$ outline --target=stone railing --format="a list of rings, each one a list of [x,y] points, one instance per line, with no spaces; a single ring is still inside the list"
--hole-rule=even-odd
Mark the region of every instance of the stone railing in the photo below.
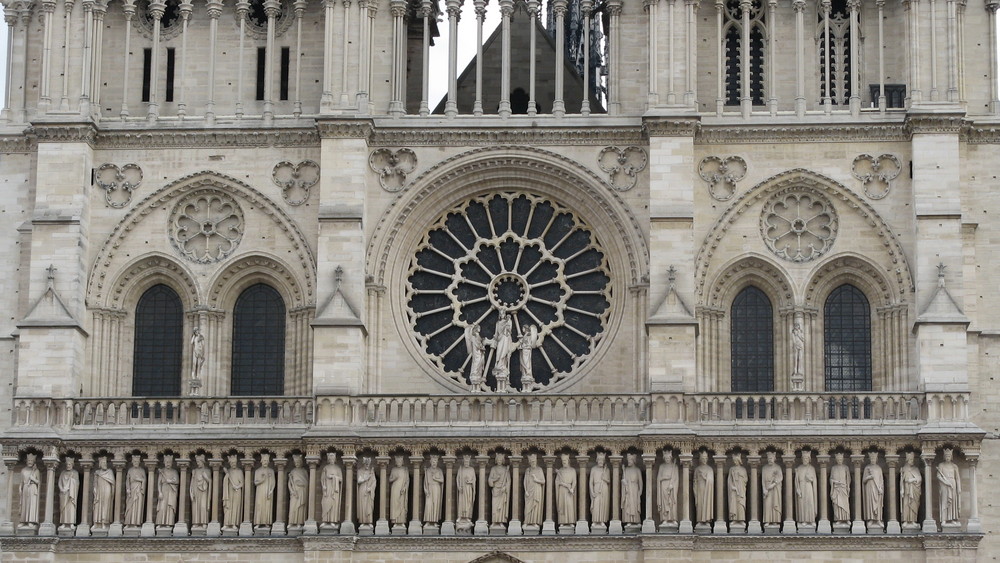
[[[714,422],[765,423],[816,421],[844,423],[853,422],[909,422],[927,420],[927,404],[948,404],[942,410],[951,415],[955,410],[952,399],[920,393],[899,394],[873,393],[840,394],[836,393],[794,394],[767,394],[713,393],[713,394],[684,394],[682,403],[676,400],[676,395],[654,395],[653,400],[654,421],[661,422],[710,423]]]

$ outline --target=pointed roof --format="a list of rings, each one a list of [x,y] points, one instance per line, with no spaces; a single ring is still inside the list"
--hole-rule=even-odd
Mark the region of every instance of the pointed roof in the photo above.
[[[668,288],[666,294],[656,308],[654,313],[647,322],[648,325],[691,324],[696,324],[697,322],[693,315],[691,310],[677,291],[675,286],[676,282],[676,268],[671,265],[668,270]]]
[[[47,269],[47,284],[46,289],[38,300],[33,304],[28,313],[18,325],[19,328],[26,327],[70,327],[82,330],[82,326],[72,314],[55,288],[54,283],[56,268],[51,264]]]
[[[915,323],[956,324],[969,324],[970,320],[964,314],[957,302],[946,288],[945,275],[946,266],[941,262],[938,266],[938,284],[926,306],[917,319]]]
[[[338,265],[335,270],[334,286],[331,295],[320,308],[312,326],[358,326],[365,328],[356,309],[341,289],[344,271],[342,267]]]

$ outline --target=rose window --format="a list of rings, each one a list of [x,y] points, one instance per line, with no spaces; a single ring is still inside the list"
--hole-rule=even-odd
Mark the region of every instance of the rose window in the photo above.
[[[781,258],[794,262],[807,262],[824,254],[832,245],[837,234],[838,220],[832,204],[824,196],[811,191],[783,190],[770,198],[764,206],[761,217],[761,231],[765,242],[769,249]]]
[[[175,206],[170,222],[172,243],[186,258],[199,263],[209,263],[218,261],[230,255],[237,247],[243,235],[244,225],[243,213],[237,202],[231,197],[220,192],[210,191],[201,191],[187,196]]]
[[[409,320],[421,348],[440,369],[459,382],[470,385],[473,391],[532,391],[553,384],[575,371],[590,355],[606,330],[610,312],[611,290],[607,259],[591,230],[571,212],[544,198],[528,194],[507,193],[481,196],[456,206],[436,221],[421,242],[408,270],[406,293]]]

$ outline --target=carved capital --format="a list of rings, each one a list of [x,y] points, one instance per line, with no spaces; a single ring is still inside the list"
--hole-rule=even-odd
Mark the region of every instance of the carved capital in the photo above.
[[[166,4],[165,0],[151,0],[149,4],[148,12],[150,17],[154,21],[160,21],[165,12]]]

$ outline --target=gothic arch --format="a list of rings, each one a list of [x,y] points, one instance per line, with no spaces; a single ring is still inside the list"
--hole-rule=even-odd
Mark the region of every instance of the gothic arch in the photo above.
[[[149,255],[134,260],[125,266],[114,278],[111,291],[105,296],[105,302],[92,305],[119,310],[130,310],[135,304],[144,291],[156,284],[162,283],[170,287],[180,296],[185,310],[190,310],[203,303],[203,298],[199,287],[190,271],[176,259],[160,252],[154,252]]]
[[[231,310],[234,303],[244,289],[257,283],[265,283],[279,292],[289,311],[307,306],[307,293],[298,280],[292,267],[275,257],[257,252],[231,258],[225,267],[219,271],[209,285],[205,301],[207,306],[219,310]]]
[[[869,259],[859,254],[851,252],[839,254],[821,263],[810,273],[809,280],[805,288],[804,303],[805,307],[821,308],[826,298],[833,289],[845,283],[849,283],[857,287],[868,297],[875,307],[883,307],[900,303],[905,297],[905,288],[899,288],[895,288],[880,270],[878,266]],[[898,289],[903,289],[899,294]]]
[[[736,295],[748,285],[755,285],[771,298],[776,310],[793,306],[795,301],[795,293],[787,272],[769,258],[759,254],[753,253],[747,256],[737,257],[721,268],[719,273],[712,282],[706,305],[718,309],[728,309]]]

